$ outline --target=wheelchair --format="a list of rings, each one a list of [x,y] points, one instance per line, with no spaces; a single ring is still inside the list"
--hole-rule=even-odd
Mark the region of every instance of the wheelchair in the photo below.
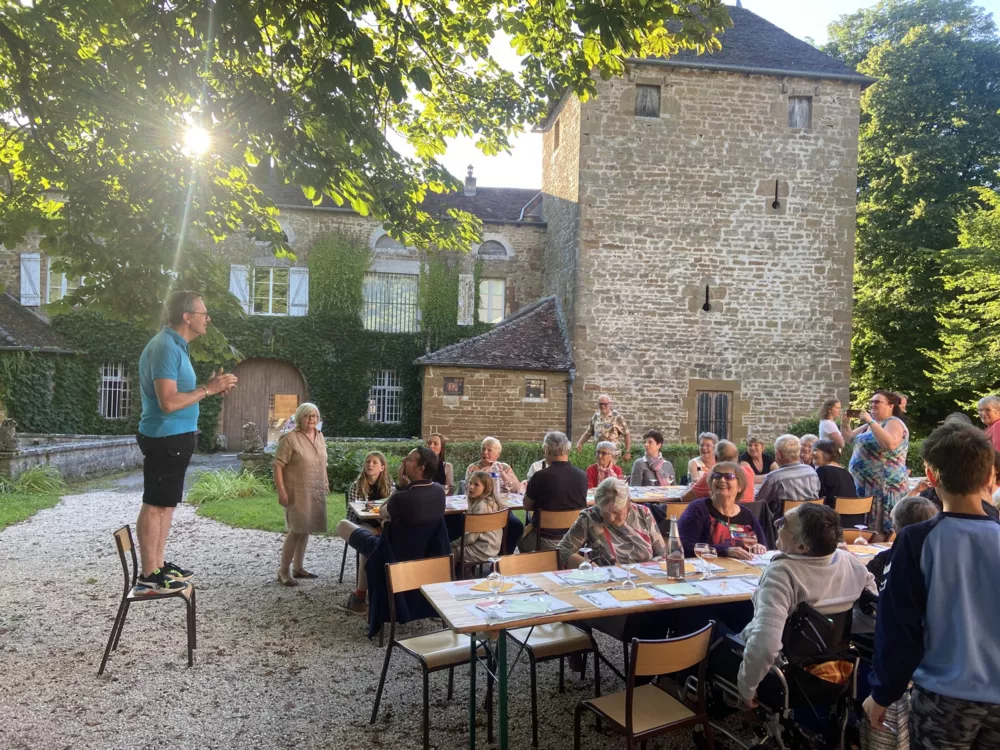
[[[826,617],[804,603],[790,617],[785,629],[782,652],[757,689],[758,706],[748,718],[754,739],[748,745],[717,722],[743,709],[736,682],[738,671],[743,658],[744,644],[735,635],[727,635],[714,645],[709,658],[707,681],[708,708],[716,738],[722,736],[744,750],[843,750],[848,723],[853,712],[860,655],[850,642],[851,610]],[[842,682],[827,681],[810,671],[810,667],[840,662]],[[697,690],[697,678],[692,676],[687,679],[683,689],[690,695]]]

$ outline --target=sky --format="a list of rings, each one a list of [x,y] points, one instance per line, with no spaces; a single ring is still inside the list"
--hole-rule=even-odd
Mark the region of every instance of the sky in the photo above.
[[[504,187],[541,188],[541,134],[527,132],[514,139],[511,153],[488,157],[476,149],[471,139],[462,138],[452,141],[442,161],[452,174],[460,178],[464,177],[468,165],[473,164],[478,186]],[[799,38],[811,37],[819,46],[827,40],[827,25],[844,15],[875,5],[878,0],[743,0],[744,7]],[[490,50],[507,67],[516,67],[516,57],[508,45],[498,40]],[[1000,0],[981,0],[977,3],[991,12],[996,20],[1000,23]],[[734,5],[736,0],[726,0],[727,4]]]

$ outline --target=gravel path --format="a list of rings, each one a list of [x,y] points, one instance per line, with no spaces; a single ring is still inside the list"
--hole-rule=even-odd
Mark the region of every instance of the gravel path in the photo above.
[[[421,747],[419,671],[411,660],[394,655],[378,721],[370,727],[368,721],[384,651],[364,636],[362,620],[335,610],[353,582],[353,556],[349,555],[344,585],[336,583],[343,543],[338,539],[313,538],[307,553],[307,567],[323,576],[291,590],[274,582],[281,535],[233,528],[196,516],[190,505],[177,508],[167,556],[197,570],[199,645],[192,670],[186,667],[183,606],[172,600],[132,607],[119,647],[101,679],[96,674],[121,593],[121,571],[110,532],[134,520],[141,500],[141,485],[126,481],[111,489],[68,496],[58,505],[0,533],[0,748],[80,749],[147,748],[178,750],[209,748],[353,748],[402,750]],[[566,694],[558,694],[557,662],[539,666],[540,748],[572,748],[572,710],[578,700],[591,695],[591,684],[568,677]],[[456,670],[454,700],[446,701],[447,672],[431,675],[431,746],[457,750],[466,747],[467,669]],[[527,667],[522,658],[511,679],[511,748],[530,748],[530,698]],[[585,722],[584,748],[624,747],[623,739],[611,732],[594,733],[592,722]],[[650,748],[688,748],[691,741],[682,733],[674,739],[650,743]],[[604,692],[619,690],[623,685],[605,670]],[[620,646],[602,641],[602,649],[620,660]],[[485,711],[480,712],[479,747],[485,747]],[[483,673],[477,680],[485,695]]]

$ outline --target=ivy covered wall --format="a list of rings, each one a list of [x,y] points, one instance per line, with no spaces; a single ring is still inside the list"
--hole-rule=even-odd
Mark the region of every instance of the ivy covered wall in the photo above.
[[[437,253],[423,258],[420,288],[421,332],[404,334],[367,331],[362,325],[363,279],[373,260],[366,238],[345,234],[331,234],[319,239],[309,252],[309,314],[303,317],[217,316],[212,320],[243,358],[259,357],[287,361],[298,368],[323,415],[325,433],[332,436],[404,437],[419,434],[421,399],[420,370],[411,363],[420,355],[490,329],[489,324],[458,326],[458,256]],[[151,333],[124,322],[110,321],[90,313],[76,311],[53,316],[52,326],[87,354],[80,356],[22,353],[0,354],[0,397],[21,431],[102,434],[135,433],[141,408],[137,377],[138,358]],[[105,361],[126,363],[132,375],[132,416],[126,420],[105,420],[98,412],[100,368]],[[395,368],[403,387],[401,424],[371,424],[366,418],[372,371]],[[212,398],[201,402],[201,449],[210,449],[214,442],[222,399]],[[199,382],[204,382],[218,363],[195,361]],[[477,264],[475,286],[477,296],[480,270]]]

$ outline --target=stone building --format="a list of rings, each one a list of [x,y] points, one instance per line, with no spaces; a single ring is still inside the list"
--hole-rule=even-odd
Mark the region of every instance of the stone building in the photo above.
[[[484,241],[460,259],[458,323],[499,322],[547,296],[559,300],[568,344],[566,376],[546,376],[547,410],[526,436],[536,440],[548,427],[566,427],[566,402],[571,386],[573,439],[584,429],[600,392],[610,393],[637,433],[655,426],[671,441],[692,441],[704,429],[739,440],[754,432],[770,439],[831,396],[848,399],[853,257],[860,92],[871,81],[743,8],[729,8],[735,26],[723,35],[721,52],[633,62],[626,77],[597,81],[598,95],[585,102],[567,94],[537,127],[544,144],[541,190],[478,188],[470,170],[464,191],[433,199],[474,213],[484,221]],[[251,315],[308,315],[309,246],[324,232],[347,229],[367,236],[376,258],[365,280],[365,325],[374,332],[405,332],[420,328],[416,300],[422,256],[391,239],[377,222],[325,201],[315,208],[295,186],[270,187],[296,263],[274,259],[265,247],[249,259],[233,257],[231,289]],[[504,373],[512,400],[529,377],[532,341],[526,336],[509,344],[517,366],[485,368],[478,361],[424,358],[422,430],[481,434],[461,421],[478,418],[503,440],[521,436],[528,407],[541,417],[542,406],[526,400],[503,424],[478,397],[446,403],[442,379],[464,377],[469,392],[478,394]],[[0,282],[29,306],[43,305],[64,294],[74,281],[47,272],[47,259],[32,246],[0,252]],[[390,368],[372,373],[369,419],[392,422],[402,387]],[[309,384],[291,383],[288,394],[267,393],[268,362],[246,362],[240,383],[248,382],[258,367],[261,399],[293,395]],[[225,418],[232,424],[272,406],[255,403]],[[477,311],[473,266],[482,260]]]

